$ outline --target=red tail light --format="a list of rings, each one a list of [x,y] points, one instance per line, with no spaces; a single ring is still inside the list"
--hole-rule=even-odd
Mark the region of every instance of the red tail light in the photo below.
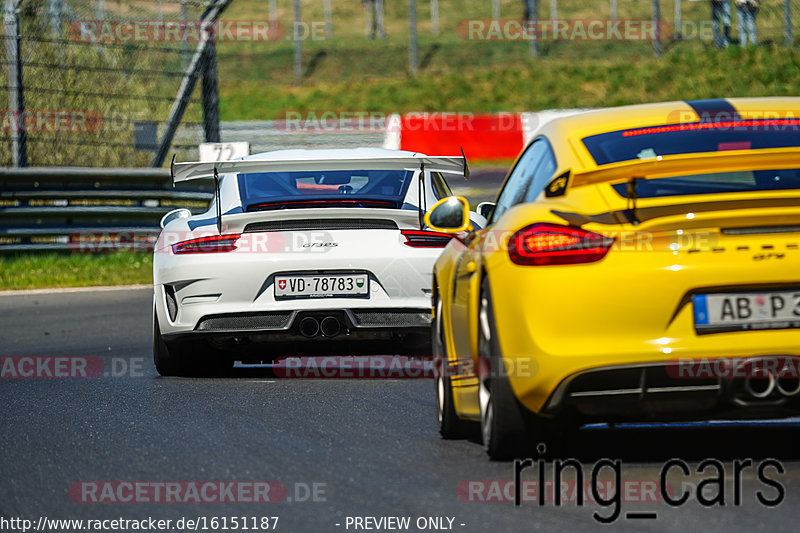
[[[221,235],[198,238],[180,242],[172,245],[172,250],[174,254],[207,253],[229,252],[236,249],[236,242],[242,236],[238,234],[231,234],[229,235]]]
[[[406,240],[405,245],[417,248],[443,248],[449,243],[452,236],[448,234],[430,231],[418,230],[402,230],[401,232]]]
[[[508,243],[508,250],[510,258],[515,264],[540,266],[545,265],[555,265],[589,263],[598,261],[605,256],[614,242],[613,238],[605,237],[599,234],[573,227],[542,223],[538,223],[523,228],[511,236]]]

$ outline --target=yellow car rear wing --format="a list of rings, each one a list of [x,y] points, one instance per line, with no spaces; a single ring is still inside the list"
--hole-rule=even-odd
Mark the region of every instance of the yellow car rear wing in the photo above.
[[[642,178],[646,179],[706,172],[721,172],[743,170],[755,170],[800,168],[800,147],[791,147],[773,149],[708,152],[662,156],[641,160],[624,161],[607,165],[594,169],[573,173],[569,186],[577,187],[601,183],[615,184],[628,182],[634,178]]]

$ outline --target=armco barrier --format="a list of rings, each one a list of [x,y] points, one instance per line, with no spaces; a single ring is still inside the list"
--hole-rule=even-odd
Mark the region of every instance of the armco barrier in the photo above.
[[[163,214],[177,207],[186,207],[197,213],[205,210],[212,197],[213,184],[193,181],[173,189],[167,168],[113,168],[48,167],[0,169],[0,252],[54,250],[95,251],[99,252],[131,248],[150,249],[159,230],[158,223]],[[302,131],[299,135],[277,131],[271,121],[248,123],[236,123],[244,138],[233,139],[223,124],[223,140],[249,140],[258,144],[256,152],[305,146],[316,148],[379,146],[386,148],[411,150],[436,155],[456,155],[462,147],[470,161],[506,161],[514,159],[545,123],[554,118],[575,114],[583,110],[549,110],[540,112],[479,114],[467,112],[411,113],[387,117],[385,131],[354,132]]]
[[[195,213],[205,211],[212,197],[213,186],[209,183],[192,182],[187,186],[173,187],[168,169],[48,167],[40,168],[0,169],[0,252],[62,250],[101,252],[122,249],[150,249],[159,230],[159,220],[167,212],[178,207],[187,207]]]

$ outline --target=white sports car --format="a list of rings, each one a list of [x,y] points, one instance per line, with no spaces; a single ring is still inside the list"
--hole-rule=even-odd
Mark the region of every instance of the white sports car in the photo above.
[[[469,174],[464,157],[434,157],[403,151],[361,148],[353,150],[291,150],[263,153],[232,161],[172,164],[173,182],[204,178],[215,178],[216,196],[207,212],[194,216],[187,210],[176,210],[165,215],[154,255],[154,362],[161,375],[190,375],[229,368],[233,359],[268,362],[282,355],[379,354],[430,355],[431,285],[433,263],[451,236],[426,230],[422,222],[425,209],[451,193],[443,173]],[[480,226],[486,220],[474,213],[474,223]]]

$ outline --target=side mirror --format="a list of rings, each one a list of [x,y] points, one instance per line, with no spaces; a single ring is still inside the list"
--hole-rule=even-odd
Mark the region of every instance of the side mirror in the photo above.
[[[488,221],[493,213],[496,205],[494,202],[480,202],[476,208],[476,212],[482,216]]]
[[[466,199],[462,197],[452,196],[438,201],[424,217],[425,224],[431,229],[435,231],[451,234],[472,230],[472,226],[469,218],[469,205]]]
[[[181,208],[172,210],[167,213],[161,218],[160,222],[160,226],[162,229],[168,224],[174,220],[182,218],[187,218],[192,215],[191,211],[185,208]]]

